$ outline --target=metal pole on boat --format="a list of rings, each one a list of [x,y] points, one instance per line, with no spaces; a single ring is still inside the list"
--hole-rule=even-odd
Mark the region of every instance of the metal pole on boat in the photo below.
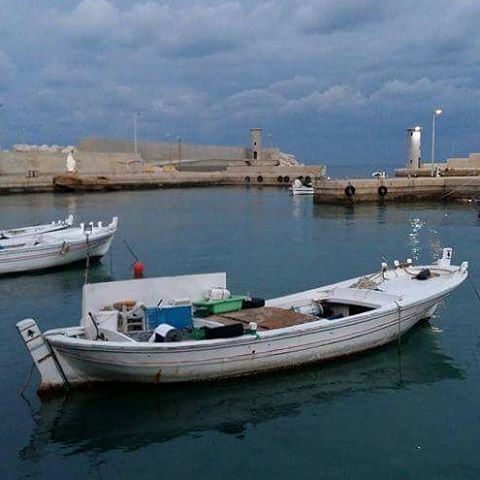
[[[90,225],[86,225],[84,231],[86,238],[86,263],[85,272],[84,283],[87,284],[89,279],[90,258],[90,250],[89,239],[89,235],[92,231],[92,226]]]
[[[400,304],[396,301],[393,302],[397,305],[398,311],[398,326],[397,343],[398,363],[399,379],[400,384],[402,381],[402,364],[401,359],[402,361],[401,354],[401,308]]]

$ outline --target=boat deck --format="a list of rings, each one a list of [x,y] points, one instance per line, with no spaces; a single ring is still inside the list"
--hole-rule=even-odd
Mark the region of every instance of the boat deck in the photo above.
[[[261,331],[279,329],[311,322],[318,320],[318,318],[289,310],[275,307],[262,307],[260,308],[250,309],[210,316],[208,318],[209,321],[214,321],[224,325],[229,325],[241,323],[247,326],[251,322],[257,323],[257,329]]]

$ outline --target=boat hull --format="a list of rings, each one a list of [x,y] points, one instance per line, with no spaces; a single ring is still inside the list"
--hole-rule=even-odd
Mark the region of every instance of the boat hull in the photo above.
[[[164,383],[202,381],[255,374],[272,370],[289,368],[311,363],[329,360],[358,353],[381,346],[396,340],[421,320],[431,315],[443,297],[443,295],[422,303],[392,310],[353,317],[349,321],[329,326],[321,322],[316,322],[286,329],[245,336],[238,339],[205,341],[180,345],[170,344],[139,344],[127,342],[87,342],[56,334],[45,336],[69,384],[74,385],[95,382],[113,382]]]
[[[14,251],[0,251],[0,275],[30,271],[40,270],[63,266],[81,261],[85,259],[88,253],[91,258],[100,258],[107,253],[113,240],[114,232],[111,232],[94,239],[90,241],[88,247],[86,241],[80,241],[68,243],[59,243],[50,245],[44,244]]]

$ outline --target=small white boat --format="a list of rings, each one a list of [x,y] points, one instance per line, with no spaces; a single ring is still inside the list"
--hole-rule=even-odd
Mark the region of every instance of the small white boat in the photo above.
[[[115,216],[109,225],[103,226],[101,222],[95,225],[91,223],[87,225],[82,224],[75,228],[70,227],[59,231],[48,232],[37,235],[31,235],[15,238],[0,240],[0,275],[5,274],[37,270],[57,267],[81,261],[88,256],[93,259],[100,258],[106,254],[110,247],[117,228],[118,220]]]
[[[314,188],[309,184],[305,185],[301,180],[297,179],[293,182],[293,183],[289,190],[292,195],[313,195],[314,193]]]
[[[0,230],[0,239],[19,238],[46,233],[63,230],[67,229],[72,227],[74,218],[73,215],[69,215],[65,220],[54,221],[49,224],[43,224],[39,225],[16,228],[12,229]]]
[[[39,392],[57,388],[67,388],[94,382],[117,382],[162,383],[199,381],[252,374],[345,356],[364,351],[397,340],[420,320],[430,318],[441,301],[467,278],[468,262],[455,267],[450,264],[452,249],[444,249],[443,257],[435,264],[427,266],[413,266],[410,261],[403,263],[396,262],[391,269],[384,264],[379,272],[369,275],[267,301],[264,307],[211,315],[204,318],[194,317],[191,327],[169,338],[158,336],[148,328],[152,312],[171,315],[179,305],[184,313],[189,301],[200,298],[207,289],[226,288],[226,273],[220,273],[111,282],[84,285],[81,325],[41,332],[33,318],[17,322],[17,327],[40,373],[41,381]],[[168,329],[169,325],[162,324],[159,328]],[[151,340],[164,339],[159,344]]]

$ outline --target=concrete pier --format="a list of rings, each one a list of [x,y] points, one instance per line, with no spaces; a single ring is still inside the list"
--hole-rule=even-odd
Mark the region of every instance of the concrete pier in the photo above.
[[[244,185],[285,187],[291,185],[296,178],[312,181],[325,175],[325,166],[305,166],[298,163],[293,155],[283,153],[277,148],[262,148],[260,128],[253,128],[250,133],[251,141],[250,148],[238,147],[187,144],[179,137],[173,142],[136,142],[132,154],[132,141],[119,139],[86,139],[81,141],[79,146],[39,145],[12,145],[12,151],[0,151],[0,193],[41,192],[45,191],[110,190],[227,185],[237,186]]]
[[[480,176],[473,177],[433,177],[378,179],[365,179],[335,180],[319,179],[315,182],[314,202],[318,204],[348,204],[364,202],[408,202],[428,200],[437,201],[445,201],[464,200],[470,198],[480,197]]]
[[[289,187],[294,180],[300,176],[311,178],[312,182],[317,178],[322,177],[324,173],[324,167],[297,167],[258,167],[228,168],[224,171],[198,172],[173,171],[169,172],[155,170],[149,173],[128,174],[105,176],[69,174],[56,176],[53,181],[55,191],[80,191],[142,189],[189,187],[202,186],[250,186]]]
[[[18,173],[6,175],[0,173],[0,194],[57,191],[102,191],[140,189],[170,188],[203,186],[253,186],[288,187],[298,177],[311,178],[312,182],[319,178],[324,176],[325,170],[324,166],[284,166],[280,167],[264,166],[251,166],[249,167],[229,167],[221,171],[202,171],[204,172],[168,170],[156,167],[142,170],[137,168],[135,172],[115,172],[95,173],[91,172],[68,174],[61,172],[55,173],[43,173],[38,170],[29,171],[25,174]]]

